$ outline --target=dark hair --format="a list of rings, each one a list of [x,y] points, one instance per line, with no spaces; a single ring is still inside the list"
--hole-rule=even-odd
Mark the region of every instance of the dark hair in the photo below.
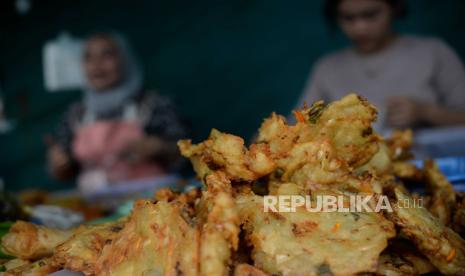
[[[324,15],[328,23],[333,26],[336,25],[337,18],[338,14],[338,7],[342,0],[326,0],[324,4]],[[384,1],[390,5],[393,10],[395,18],[401,18],[407,15],[408,9],[407,10],[407,5],[405,0],[381,0]]]

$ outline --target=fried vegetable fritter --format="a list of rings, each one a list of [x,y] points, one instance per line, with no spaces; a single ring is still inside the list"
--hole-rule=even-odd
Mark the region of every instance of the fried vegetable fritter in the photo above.
[[[381,254],[378,264],[376,274],[381,275],[418,275],[435,272],[436,269],[429,260],[416,250],[414,246],[407,240],[399,238],[390,241],[388,248]]]
[[[159,201],[155,204],[146,200],[139,200],[134,204],[134,208],[127,222],[124,227],[109,244],[104,247],[101,255],[97,261],[95,275],[175,275],[179,273],[186,275],[197,275],[199,238],[199,230],[188,221],[182,213],[184,206],[175,201],[171,202]]]
[[[445,226],[435,217],[424,208],[418,205],[401,189],[397,187],[393,190],[395,199],[392,205],[394,212],[390,214],[391,219],[401,228],[401,233],[414,243],[418,250],[429,259],[432,264],[443,274],[454,275],[465,273],[465,242],[459,235],[449,228]]]
[[[55,272],[60,269],[56,267],[55,267],[52,262],[51,258],[43,258],[45,259],[38,260],[32,263],[27,264],[5,271],[2,276],[45,276],[51,273]]]
[[[206,178],[207,189],[203,193],[195,210],[190,210],[191,206],[187,205],[195,198],[195,193],[185,199],[182,195],[175,198],[171,196],[166,197],[159,195],[158,199],[170,199],[170,201],[160,200],[155,203],[148,201],[139,201],[134,205],[134,209],[128,221],[121,232],[117,234],[111,243],[104,247],[102,256],[98,258],[96,271],[98,275],[140,275],[144,274],[165,275],[228,275],[231,252],[237,248],[239,229],[239,222],[231,192],[230,182],[223,173],[213,173]],[[195,218],[191,215],[195,213]]]
[[[236,266],[234,272],[234,276],[268,276],[268,274],[267,274],[255,267],[251,265],[247,264],[240,264]]]
[[[237,250],[239,241],[239,219],[232,194],[230,182],[222,172],[216,172],[206,177],[206,181],[207,191],[204,192],[198,206],[197,215],[201,229],[200,256],[200,275],[229,275],[229,268],[232,252]]]
[[[13,259],[4,263],[3,266],[5,269],[6,270],[11,270],[18,267],[26,265],[31,263],[30,261],[21,259]]]
[[[45,227],[22,221],[18,221],[9,228],[9,233],[4,236],[1,241],[2,250],[6,253],[22,259],[35,260],[45,257],[51,256],[53,254],[55,247],[67,240],[73,235],[74,230],[63,230],[47,228]]]
[[[53,230],[23,222],[16,223],[2,241],[6,252],[29,260],[7,263],[9,269],[5,275],[42,275],[64,268],[82,272],[88,275],[178,275],[197,276],[336,275],[416,275],[430,273],[453,275],[465,275],[465,241],[456,233],[465,234],[465,194],[457,193],[432,161],[427,161],[421,170],[407,160],[411,159],[412,131],[395,131],[390,139],[384,139],[374,132],[371,126],[376,119],[376,109],[364,99],[353,93],[339,100],[326,105],[321,100],[310,107],[294,111],[297,124],[288,124],[285,118],[274,113],[262,123],[255,143],[247,146],[242,138],[213,129],[207,140],[194,145],[190,140],[180,140],[178,145],[182,155],[189,158],[198,177],[204,184],[203,188],[182,193],[163,188],[155,193],[154,199],[136,201],[131,214],[120,221],[93,226],[83,226],[71,231]],[[316,204],[314,199],[320,196],[334,196],[346,207],[357,196],[369,196],[375,199],[389,199],[390,206],[381,212],[363,210],[329,211],[308,210],[303,205],[288,213],[264,209],[266,196],[302,196],[312,200],[311,209]],[[409,184],[422,184],[427,187],[429,194],[410,194],[407,189]],[[422,203],[428,208],[417,206]]]
[[[90,275],[94,274],[96,262],[102,251],[104,246],[109,243],[115,238],[117,234],[124,226],[126,219],[125,217],[115,222],[110,222],[99,225],[84,225],[79,227],[71,238],[56,248],[53,257],[53,261],[56,266],[63,267],[70,270],[83,272],[85,274]]]
[[[409,129],[406,130],[395,130],[389,139],[387,139],[387,143],[389,150],[390,156],[393,161],[401,161],[410,159],[413,156],[410,150],[412,146],[413,142],[413,132]]]
[[[450,225],[452,218],[452,212],[455,207],[456,203],[456,197],[454,189],[452,185],[440,171],[436,163],[431,160],[427,160],[424,165],[424,174],[426,179],[426,183],[428,188],[431,195],[431,202],[428,209],[434,215],[445,225]]]
[[[295,212],[284,213],[264,212],[262,197],[251,195],[240,195],[236,200],[240,216],[247,234],[246,238],[253,247],[252,257],[257,267],[270,274],[285,275],[319,275],[322,270],[329,272],[333,275],[347,275],[362,272],[372,272],[376,271],[379,254],[387,247],[387,240],[395,235],[393,224],[387,220],[379,213],[356,213],[324,212],[309,212],[304,209],[299,209]]]
[[[256,179],[271,172],[275,169],[275,165],[269,156],[269,149],[267,145],[263,144],[254,144],[248,150],[244,145],[244,140],[237,136],[220,132],[217,130],[213,129],[208,139],[201,143],[196,145],[192,145],[190,140],[182,140],[177,143],[179,147],[182,155],[190,159],[198,176],[204,178],[211,171],[221,168],[231,179],[240,180],[251,181]]]
[[[344,186],[353,181],[352,171],[372,160],[379,151],[379,137],[371,128],[371,124],[376,118],[376,110],[365,100],[355,95],[351,94],[338,101],[331,103],[320,112],[318,118],[312,117],[314,107],[298,113],[302,117],[295,126],[286,124],[284,117],[274,114],[264,121],[259,131],[257,142],[269,145],[272,157],[277,165],[277,169],[272,178],[282,182],[291,182],[307,188],[311,186]],[[379,154],[377,160],[380,166],[385,166],[381,160],[387,160],[386,154]],[[358,187],[355,189],[362,189],[370,187]],[[363,174],[364,170],[360,170],[358,174]]]

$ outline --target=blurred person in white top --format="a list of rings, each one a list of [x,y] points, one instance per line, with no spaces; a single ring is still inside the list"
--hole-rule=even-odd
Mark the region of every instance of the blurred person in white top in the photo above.
[[[395,128],[409,128],[418,129],[443,126],[465,125],[465,71],[462,63],[456,54],[448,45],[438,38],[401,35],[394,30],[393,23],[396,18],[405,15],[405,1],[395,0],[327,0],[325,4],[325,14],[328,20],[338,26],[351,42],[350,46],[324,57],[317,62],[310,75],[306,87],[296,107],[301,108],[304,102],[309,104],[320,99],[326,102],[337,100],[349,92],[355,92],[365,97],[378,107],[379,115],[376,127],[379,131]]]

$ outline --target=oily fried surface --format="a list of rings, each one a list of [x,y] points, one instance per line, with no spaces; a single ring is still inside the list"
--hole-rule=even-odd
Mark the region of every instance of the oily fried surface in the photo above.
[[[422,170],[418,168],[413,164],[409,162],[405,161],[395,161],[397,162],[393,162],[393,174],[398,177],[402,179],[416,181],[418,182],[423,181],[424,176]]]
[[[356,167],[366,162],[377,152],[378,148],[377,142],[379,138],[372,130],[371,125],[376,119],[377,113],[376,109],[365,99],[354,94],[350,94],[337,101],[333,102],[328,105],[322,113],[320,118],[316,120],[316,125],[318,136],[322,136],[330,140],[336,151],[338,156],[351,166]]]
[[[95,264],[105,245],[111,242],[115,238],[117,234],[123,227],[126,219],[124,218],[118,221],[106,223],[99,225],[87,225],[79,227],[71,238],[56,248],[53,258],[53,262],[57,266],[63,267],[70,270],[82,272],[86,274],[92,274],[95,270]]]
[[[394,194],[395,200],[392,205],[394,211],[391,215],[392,220],[401,228],[402,234],[412,241],[420,252],[429,259],[432,264],[443,274],[452,275],[461,274],[465,273],[465,242],[459,235],[449,228],[445,226],[435,217],[424,208],[419,206],[415,206],[413,200],[404,192],[399,188],[394,188]]]
[[[3,276],[45,276],[58,270],[60,269],[56,267],[53,264],[52,260],[49,258],[45,258],[40,260],[11,269],[3,273]]]
[[[167,188],[164,188],[157,190],[154,195],[155,200],[158,201],[165,201],[169,202],[173,200],[174,200],[180,196],[180,193],[170,190],[172,189]]]
[[[282,159],[278,164],[280,168],[287,163],[286,157],[287,153],[291,151],[293,147],[310,142],[316,142],[320,144],[326,144],[333,149],[333,152],[340,161],[345,163],[350,166],[356,167],[368,161],[378,151],[378,136],[374,134],[371,128],[371,124],[376,118],[376,109],[364,99],[354,94],[351,94],[338,101],[333,102],[324,108],[320,104],[314,105],[312,108],[301,111],[297,111],[301,118],[296,125],[287,125],[283,117],[274,114],[269,118],[264,121],[259,131],[258,142],[266,143],[270,145],[270,149],[276,158]]]
[[[309,109],[297,112],[299,120],[295,126],[286,124],[284,117],[274,114],[264,121],[259,131],[258,142],[269,146],[272,158],[277,163],[277,169],[272,176],[277,181],[295,183],[304,187],[319,185],[325,185],[334,186],[347,184],[352,177],[351,173],[354,168],[361,166],[371,160],[379,150],[379,137],[371,130],[371,124],[376,118],[376,110],[365,100],[355,95],[351,94],[338,101],[332,103],[325,107],[320,104],[315,105]],[[379,164],[385,158],[381,152],[379,159]]]
[[[398,238],[391,241],[388,247],[380,256],[377,269],[376,274],[381,275],[418,275],[435,272],[436,270],[429,260],[416,250],[415,247],[407,240]]]
[[[171,202],[159,201],[155,204],[150,201],[138,200],[135,204],[129,219],[122,230],[118,233],[111,243],[104,247],[102,254],[97,262],[95,275],[175,275],[179,274],[190,275],[197,275],[199,238],[199,230],[182,213],[185,206],[175,201]]]
[[[332,185],[345,184],[351,177],[351,168],[359,167],[372,159],[379,150],[379,137],[371,130],[371,124],[376,118],[376,110],[364,99],[352,94],[325,107],[321,103],[310,108],[296,113],[300,119],[296,125],[288,125],[283,117],[275,114],[265,120],[259,130],[257,142],[246,149],[243,138],[213,130],[207,140],[198,144],[193,144],[188,140],[183,140],[178,143],[182,155],[190,159],[198,176],[201,180],[212,171],[223,171],[230,180],[236,182],[256,180],[261,177],[268,175],[281,182],[292,182],[303,186],[320,185]],[[387,159],[386,154],[380,153],[380,160]]]
[[[409,130],[395,130],[389,139],[387,139],[387,143],[389,150],[390,155],[392,160],[397,161],[409,159],[412,157],[410,150],[413,143],[413,134],[412,130],[408,129]]]
[[[414,267],[412,263],[405,259],[400,255],[395,252],[386,251],[382,253],[379,258],[378,262],[378,266],[376,272],[377,275],[391,275],[395,276],[410,275],[419,275],[416,272]]]
[[[184,205],[183,212],[182,214],[187,214],[192,217],[196,216],[195,215],[195,206],[200,199],[202,195],[201,189],[197,188],[191,189],[183,193],[175,192],[168,188],[162,188],[155,193],[155,202],[159,201],[163,201],[170,202],[175,201],[179,203]]]
[[[31,263],[30,261],[21,259],[13,259],[8,261],[1,265],[3,265],[6,271],[7,270],[11,270],[18,267],[26,265]]]
[[[225,173],[217,172],[206,177],[206,183],[207,189],[200,195],[198,190],[193,190],[184,195],[174,196],[165,191],[157,196],[158,201],[154,203],[147,201],[140,201],[135,204],[134,209],[126,225],[110,244],[104,247],[102,255],[98,260],[96,274],[101,275],[140,275],[144,274],[165,275],[228,275],[230,271],[230,259],[233,251],[237,249],[239,229],[239,221],[231,191],[230,181],[226,177]],[[193,202],[197,202],[193,211]]]
[[[206,177],[206,181],[207,191],[204,192],[200,201],[197,207],[197,217],[201,226],[200,261],[200,275],[229,275],[229,268],[232,252],[237,250],[239,241],[239,219],[232,194],[230,182],[227,178],[225,173],[221,172],[215,172]]]
[[[13,228],[4,245],[24,255],[16,255],[31,259],[52,256],[39,262],[22,265],[12,262],[8,275],[20,275],[32,272],[53,271],[64,267],[91,275],[254,275],[415,275],[427,273],[465,274],[465,242],[450,227],[461,234],[465,233],[465,195],[456,192],[433,162],[427,162],[422,170],[409,163],[412,131],[395,131],[391,139],[383,139],[372,130],[371,125],[376,118],[376,109],[364,99],[353,93],[339,100],[326,105],[322,102],[315,103],[309,108],[293,111],[298,123],[289,125],[284,117],[274,114],[264,120],[258,132],[257,141],[248,147],[240,137],[213,129],[207,140],[194,145],[190,140],[180,140],[178,145],[183,156],[189,158],[204,187],[183,193],[162,189],[157,192],[152,200],[138,200],[127,220],[95,226],[83,226],[70,238],[72,232],[57,242],[57,234],[50,230],[21,222]],[[345,208],[349,196],[373,196],[376,200],[388,195],[393,212],[334,212],[310,211],[301,206],[294,212],[265,212],[263,208],[265,196],[282,196],[286,195],[309,196],[313,201],[316,197],[329,195],[342,198]],[[410,195],[407,190],[410,184],[424,184],[428,191],[426,195]],[[427,208],[420,208],[412,204],[408,209],[404,206],[413,199],[421,200]],[[39,235],[41,231],[53,235]]]
[[[199,144],[193,145],[190,140],[182,140],[177,143],[179,147],[182,155],[190,159],[196,172],[202,179],[212,170],[221,169],[232,179],[249,181],[254,180],[273,171],[276,166],[269,156],[269,148],[265,145],[252,145],[248,150],[244,145],[244,141],[242,138],[213,129],[208,139]]]
[[[296,212],[285,213],[263,212],[263,197],[251,195],[239,195],[236,201],[241,219],[244,223],[248,241],[253,247],[252,257],[257,267],[270,274],[285,275],[318,275],[323,272],[329,272],[333,275],[347,275],[362,272],[372,272],[376,270],[378,257],[387,245],[387,240],[395,235],[393,224],[386,220],[381,214],[368,213],[310,212],[298,208]]]
[[[429,211],[434,215],[445,225],[450,225],[452,218],[452,212],[455,207],[456,203],[456,197],[454,189],[452,185],[440,171],[436,163],[431,160],[426,160],[424,167],[424,174],[426,179],[426,183],[431,195],[431,201],[428,207]]]
[[[23,221],[17,221],[10,229],[8,234],[3,237],[1,241],[2,250],[6,253],[22,259],[34,260],[52,255],[56,246],[64,242],[73,234],[73,230],[61,230],[48,228]]]
[[[393,168],[393,164],[392,160],[390,156],[388,147],[384,141],[380,141],[378,144],[379,147],[377,151],[368,162],[356,168],[355,171],[358,175],[365,172],[369,172],[375,174],[379,176],[384,175],[392,175]]]
[[[268,276],[268,274],[267,274],[255,267],[251,265],[247,264],[239,264],[235,267],[234,272],[234,276]]]
[[[413,164],[408,161],[412,159],[413,155],[411,151],[411,147],[413,142],[413,132],[410,130],[402,130],[404,131],[395,130],[392,134],[390,138],[386,140],[387,150],[392,163],[392,174],[399,178],[410,182],[414,182],[418,183],[424,181],[424,174],[422,170],[418,168]]]

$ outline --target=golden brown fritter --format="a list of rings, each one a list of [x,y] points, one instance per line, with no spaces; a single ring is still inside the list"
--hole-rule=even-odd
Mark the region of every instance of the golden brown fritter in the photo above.
[[[109,244],[105,246],[101,255],[98,259],[95,271],[95,275],[175,275],[181,273],[185,275],[197,275],[199,238],[199,231],[195,225],[191,225],[191,222],[186,220],[182,213],[183,206],[175,201],[171,202],[159,201],[155,204],[146,200],[139,200],[134,204],[134,208],[127,222],[124,227]]]
[[[73,235],[74,230],[61,230],[48,228],[23,221],[18,221],[9,228],[9,233],[4,236],[1,241],[2,250],[6,253],[22,259],[35,260],[45,257],[51,256],[54,252],[54,248],[68,239]]]
[[[268,276],[268,274],[267,274],[255,267],[251,265],[247,264],[240,264],[236,266],[234,270],[234,276]]]
[[[104,246],[112,241],[116,236],[119,231],[123,228],[127,218],[123,218],[114,222],[110,222],[98,225],[84,225],[79,227],[71,238],[56,248],[53,257],[53,262],[56,266],[63,267],[70,270],[83,272],[85,274],[90,275],[94,274],[96,262],[102,251]]]
[[[183,140],[178,143],[182,154],[190,159],[198,176],[202,179],[212,171],[223,171],[231,181],[252,181],[274,172],[271,177],[282,182],[291,182],[304,186],[315,185],[344,185],[352,181],[351,170],[368,162],[379,152],[379,137],[371,130],[371,124],[376,118],[376,110],[364,99],[353,94],[333,103],[324,108],[321,104],[298,113],[302,120],[295,125],[288,125],[285,121],[284,117],[274,114],[263,122],[258,135],[257,143],[253,144],[247,149],[242,138],[230,134],[222,133],[213,129],[208,140],[193,146],[189,140]]]
[[[396,161],[400,161],[409,159],[412,157],[411,148],[413,141],[413,134],[412,130],[409,129],[405,130],[397,130],[393,131],[391,137],[386,141],[388,146],[390,155],[392,160]]]
[[[165,189],[157,191],[154,200],[138,200],[127,220],[95,226],[81,226],[71,238],[41,227],[19,222],[7,236],[5,245],[32,259],[53,255],[48,259],[10,269],[9,276],[24,273],[53,271],[64,267],[91,275],[192,275],[210,276],[225,275],[414,275],[439,272],[447,275],[465,274],[465,242],[445,224],[462,233],[465,229],[465,196],[456,192],[434,163],[427,161],[424,169],[419,169],[407,161],[411,157],[412,131],[396,131],[390,139],[384,140],[372,130],[371,125],[376,118],[376,109],[364,99],[353,93],[339,100],[327,105],[319,101],[309,108],[293,111],[298,123],[291,125],[286,122],[285,118],[274,113],[262,123],[257,136],[257,142],[247,147],[242,138],[213,129],[207,140],[197,144],[185,139],[178,142],[182,155],[190,159],[199,179],[203,182],[204,188],[181,193]],[[351,203],[348,196],[371,196],[376,200],[388,195],[393,211],[376,212],[360,211],[338,212],[310,211],[302,206],[291,212],[264,211],[264,196],[284,196],[289,195],[307,196],[312,200],[320,196],[336,196],[344,206]],[[405,187],[412,181],[425,184],[431,194],[425,196],[410,195]],[[413,199],[426,205],[432,212],[413,204]],[[38,233],[53,233],[42,236]]]
[[[309,142],[316,142],[322,144],[327,144],[334,149],[334,154],[343,162],[350,166],[356,167],[365,163],[378,151],[378,143],[379,137],[375,134],[371,128],[371,124],[376,118],[376,109],[364,99],[354,94],[351,94],[338,101],[333,102],[324,108],[320,105],[313,106],[312,108],[301,111],[296,111],[298,121],[296,125],[286,125],[284,117],[273,114],[270,118],[266,119],[259,130],[258,143],[266,143],[270,145],[270,149],[275,158],[283,159],[283,162],[278,162],[278,166],[282,167],[282,163],[286,163],[286,155],[297,145]]]
[[[168,197],[171,201],[160,200],[155,203],[148,201],[137,201],[127,224],[111,243],[104,247],[102,255],[97,262],[96,275],[137,275],[148,274],[175,275],[179,274],[188,275],[228,275],[231,255],[233,250],[237,249],[239,228],[239,219],[236,212],[232,196],[230,183],[224,173],[217,172],[206,177],[207,190],[203,192],[195,210],[191,210],[191,204],[193,200],[198,198],[198,191],[194,190],[184,196]]]
[[[2,264],[6,271],[7,270],[11,270],[18,267],[26,265],[31,263],[30,261],[21,259],[12,259]]]
[[[376,271],[379,254],[387,247],[387,240],[395,235],[393,224],[378,213],[311,212],[299,207],[296,212],[283,213],[269,212],[263,212],[263,197],[250,195],[239,195],[236,201],[243,226],[247,233],[246,238],[253,248],[252,257],[257,267],[270,274],[283,275],[318,275],[324,271],[333,275],[348,275],[363,272],[372,272]]]
[[[401,229],[401,233],[414,243],[419,251],[430,260],[430,261],[441,273],[449,275],[465,274],[465,242],[459,235],[449,228],[445,226],[434,216],[425,209],[412,200],[402,189],[395,187],[394,194],[395,199],[392,205],[394,212],[389,214],[391,218]]]
[[[202,179],[210,172],[218,169],[227,173],[229,178],[236,180],[252,181],[273,171],[276,166],[269,156],[269,148],[264,144],[258,144],[252,145],[248,150],[244,145],[244,140],[237,136],[220,132],[217,130],[213,129],[208,139],[201,143],[193,145],[190,140],[182,140],[177,143],[179,147],[182,155],[190,159],[198,176]]]
[[[197,216],[201,230],[200,257],[200,275],[229,275],[229,268],[232,252],[237,250],[239,241],[239,217],[237,213],[230,183],[224,172],[216,172],[206,176],[206,181],[207,191],[204,192],[197,207]]]
[[[396,161],[392,163],[393,165],[393,174],[398,177],[405,180],[410,180],[418,182],[423,181],[424,175],[422,170],[418,168],[413,164],[409,162],[405,161]]]
[[[431,201],[428,207],[429,211],[434,215],[445,225],[450,225],[452,218],[452,213],[455,207],[456,203],[456,197],[454,189],[452,185],[441,172],[435,162],[431,160],[427,160],[424,165],[424,169],[425,181],[431,195]]]
[[[339,101],[334,102],[323,108],[321,103],[302,111],[296,111],[297,124],[293,125],[286,124],[284,117],[274,114],[264,121],[259,131],[257,143],[269,145],[272,159],[277,164],[277,168],[272,178],[282,182],[291,182],[307,188],[311,186],[332,186],[345,185],[353,179],[352,170],[365,164],[374,158],[379,151],[379,137],[371,130],[371,124],[376,118],[376,110],[365,100],[351,93]],[[376,161],[383,167],[382,161],[388,159],[381,152]],[[364,174],[361,169],[358,174]]]
[[[430,261],[415,249],[414,245],[407,240],[399,238],[390,241],[388,248],[381,254],[378,264],[376,274],[381,275],[420,275],[437,271]]]
[[[3,276],[45,276],[51,273],[55,272],[60,269],[56,267],[53,264],[52,260],[49,258],[45,258],[40,260],[11,269],[3,273]]]

